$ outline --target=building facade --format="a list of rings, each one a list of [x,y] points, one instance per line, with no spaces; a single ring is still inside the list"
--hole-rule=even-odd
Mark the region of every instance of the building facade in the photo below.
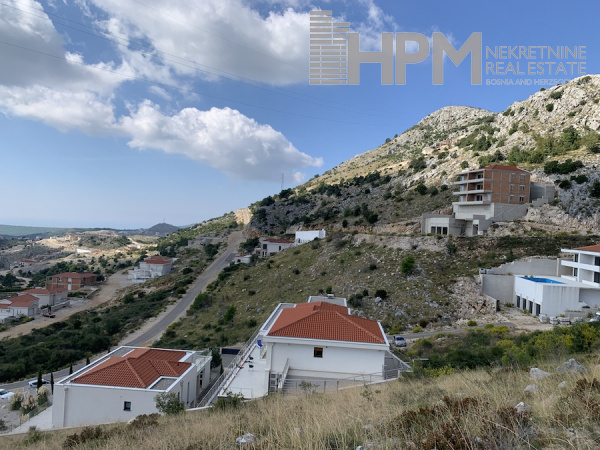
[[[315,239],[324,239],[326,236],[326,232],[324,228],[320,230],[298,231],[295,232],[295,239],[294,241],[296,245],[312,242]]]
[[[265,239],[261,239],[259,243],[259,247],[256,248],[255,251],[259,256],[266,257],[280,252],[295,245],[293,241],[286,239],[270,238]]]
[[[454,184],[459,189],[452,194],[457,196],[457,201],[453,202],[453,215],[424,214],[421,219],[421,233],[473,236],[483,234],[494,222],[515,220],[524,216],[530,204],[539,206],[550,201],[554,198],[554,186],[531,182],[531,174],[526,171],[515,166],[492,165],[483,168],[459,173]]]
[[[97,275],[90,273],[81,273],[67,272],[54,275],[48,276],[46,280],[46,288],[52,290],[65,289],[68,291],[76,291],[86,286],[90,286],[96,284],[97,280]]]
[[[127,421],[139,415],[157,413],[155,397],[160,393],[175,393],[186,408],[193,407],[199,394],[210,383],[210,365],[211,357],[208,352],[128,347],[120,347],[112,352],[55,384],[53,400],[52,423],[54,428],[59,428]]]

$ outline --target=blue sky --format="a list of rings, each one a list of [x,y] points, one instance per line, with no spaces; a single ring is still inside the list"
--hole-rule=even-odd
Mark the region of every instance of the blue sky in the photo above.
[[[362,63],[360,85],[312,86],[308,83],[310,9],[332,10],[335,19],[351,22],[351,30],[360,33],[362,51],[377,51],[381,32],[417,32],[429,37],[439,31],[458,49],[474,31],[482,33],[484,63],[499,60],[486,59],[486,46],[585,46],[585,74],[600,73],[600,39],[597,32],[600,5],[589,1],[501,2],[431,0],[427,1],[370,0],[348,1],[261,0],[205,0],[193,2],[182,0],[89,0],[61,1],[3,0],[0,7],[0,162],[3,193],[0,197],[0,223],[18,225],[133,228],[148,227],[163,221],[177,225],[192,224],[245,206],[268,195],[280,192],[282,173],[285,188],[292,187],[384,142],[387,137],[399,134],[438,108],[450,105],[464,105],[499,111],[539,90],[540,85],[487,85],[494,80],[546,80],[575,78],[578,74],[495,75],[483,73],[483,85],[471,85],[468,57],[457,69],[446,57],[443,85],[433,85],[431,56],[419,64],[408,65],[406,85],[382,85],[379,65]],[[548,61],[537,55],[532,62]]]

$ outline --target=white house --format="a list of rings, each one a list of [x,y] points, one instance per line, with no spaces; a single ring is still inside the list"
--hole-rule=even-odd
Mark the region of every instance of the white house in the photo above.
[[[296,245],[307,243],[312,241],[315,239],[324,239],[326,236],[326,232],[324,228],[320,230],[300,231],[295,231],[295,241],[294,241]]]
[[[287,239],[273,238],[267,238],[265,239],[261,239],[259,245],[255,250],[256,253],[263,257],[265,257],[282,251],[293,246],[295,242]]]
[[[67,299],[68,291],[62,288],[51,289],[47,288],[32,288],[21,292],[25,293],[30,294],[38,298],[39,302],[39,307],[46,306],[53,306],[62,303]]]
[[[393,358],[389,352],[389,343],[379,322],[351,315],[348,307],[338,304],[342,299],[333,299],[334,303],[325,300],[300,304],[281,303],[262,326],[255,340],[241,356],[230,376],[223,381],[220,395],[225,395],[229,392],[242,394],[246,398],[255,398],[263,396],[269,392],[282,389],[287,379],[306,377],[312,379],[346,380],[354,377],[369,382],[385,380],[386,358]]]
[[[145,259],[139,263],[139,267],[130,271],[129,272],[128,278],[138,281],[145,281],[145,280],[169,274],[172,269],[172,265],[176,258],[171,258],[158,255],[154,255]]]
[[[187,408],[194,406],[198,395],[210,383],[210,354],[195,351],[126,347],[120,347],[112,352],[55,384],[52,413],[52,423],[54,428],[59,428],[127,421],[141,414],[157,413],[155,395],[165,392],[174,392]]]
[[[573,254],[573,260],[560,260],[561,266],[571,269],[571,273],[567,275],[555,276],[538,276],[534,277],[518,275],[514,280],[514,297],[516,306],[537,316],[543,314],[550,316],[556,316],[570,311],[574,312],[581,311],[585,308],[600,308],[600,245],[596,245],[574,249],[561,249],[562,253]]]
[[[23,294],[15,297],[11,297],[0,301],[0,320],[3,321],[8,318],[22,316],[32,317],[39,312],[39,302],[38,298],[30,294]]]

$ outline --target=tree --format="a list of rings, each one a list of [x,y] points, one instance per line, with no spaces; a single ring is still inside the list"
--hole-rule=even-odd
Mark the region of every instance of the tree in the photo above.
[[[235,306],[231,305],[227,310],[224,316],[224,322],[231,322],[232,326],[233,324],[234,317],[236,313],[236,309]]]
[[[156,405],[157,410],[162,414],[173,415],[179,414],[185,412],[185,406],[183,402],[181,402],[176,394],[172,392],[164,392],[157,394],[154,398]]]
[[[73,365],[71,364],[69,368],[69,375],[73,374]]]
[[[213,348],[211,351],[211,357],[212,355],[211,364],[211,369],[222,365],[222,358],[218,348]]]
[[[600,181],[595,181],[594,183],[589,186],[589,190],[590,194],[591,197],[600,198]]]

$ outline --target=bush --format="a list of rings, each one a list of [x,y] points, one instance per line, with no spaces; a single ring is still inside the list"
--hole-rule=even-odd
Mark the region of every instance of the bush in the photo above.
[[[552,112],[554,108],[554,104],[553,103],[549,103],[546,105],[546,109],[548,112]]]
[[[556,100],[561,98],[563,94],[563,90],[556,90],[550,94],[550,98]]]
[[[185,411],[185,405],[181,402],[176,394],[172,392],[164,392],[157,394],[154,398],[156,405],[157,410],[162,414],[173,415],[179,414]]]
[[[375,295],[376,297],[380,297],[382,299],[386,299],[388,294],[386,290],[382,289],[378,289],[377,291],[376,289]]]
[[[416,186],[415,190],[421,195],[425,195],[426,194],[428,189],[427,189],[426,185],[422,182],[421,182]]]
[[[589,186],[589,188],[590,196],[596,198],[600,198],[600,181],[595,181],[594,183]]]
[[[414,268],[415,262],[414,256],[410,255],[409,255],[403,259],[401,263],[401,269],[403,274],[408,275],[412,274]]]
[[[467,322],[467,326],[472,327],[476,326],[478,325],[476,321],[474,320],[470,320]]]

